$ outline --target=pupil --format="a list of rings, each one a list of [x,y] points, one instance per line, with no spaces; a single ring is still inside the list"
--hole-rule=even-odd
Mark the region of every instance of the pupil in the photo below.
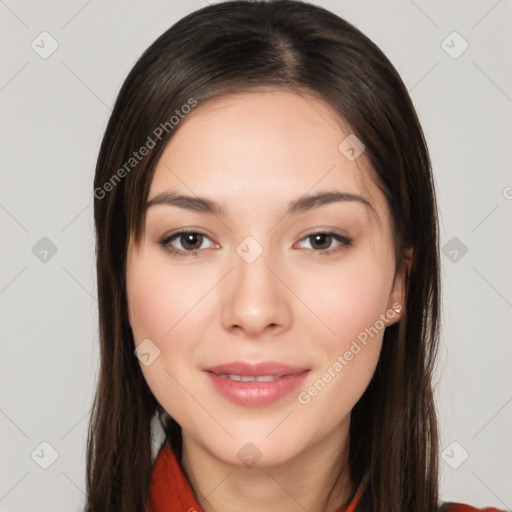
[[[185,243],[183,244],[185,248],[194,249],[197,247],[188,247],[189,245],[193,246],[197,244],[197,238],[203,235],[198,234],[195,234],[192,233],[184,235],[184,237]]]
[[[327,243],[326,247],[320,247],[323,248],[328,248],[330,245],[330,235],[322,234],[317,234],[313,236],[314,243],[316,244],[319,239],[320,241],[320,245],[325,245],[325,244],[326,239],[328,243]],[[321,243],[322,238],[324,240],[324,244]]]

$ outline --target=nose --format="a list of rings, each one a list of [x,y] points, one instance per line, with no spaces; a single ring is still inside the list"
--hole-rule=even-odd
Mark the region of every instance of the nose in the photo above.
[[[229,274],[221,291],[222,310],[221,319],[224,328],[235,333],[240,330],[248,337],[254,338],[263,337],[270,333],[277,334],[288,329],[292,318],[291,302],[293,295],[286,285],[287,280],[283,272],[278,270],[275,262],[270,261],[268,253],[264,251],[255,261],[248,263],[235,254],[233,260],[233,269]]]

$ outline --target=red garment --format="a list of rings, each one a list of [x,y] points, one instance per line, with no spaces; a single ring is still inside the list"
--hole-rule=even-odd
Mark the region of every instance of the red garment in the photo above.
[[[150,496],[150,501],[146,512],[203,512],[195,497],[185,474],[168,442],[158,455],[154,465],[151,477]],[[477,509],[468,505],[453,503],[446,503],[441,507],[440,512],[504,512],[494,508]],[[353,512],[361,495],[357,495],[349,505],[341,507],[338,512]]]
[[[187,512],[203,512],[194,495],[186,476],[168,442],[158,455],[153,470],[151,478],[150,499],[150,503],[146,512],[174,512],[178,511]],[[359,498],[357,495],[351,504],[346,507],[340,508],[338,512],[353,512]]]

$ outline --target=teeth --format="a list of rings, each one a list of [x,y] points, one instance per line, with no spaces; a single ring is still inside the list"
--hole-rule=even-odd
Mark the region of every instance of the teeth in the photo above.
[[[259,376],[255,379],[259,382],[271,382],[279,379],[281,377],[275,376]]]
[[[245,376],[233,374],[219,374],[220,377],[228,378],[232,380],[243,382],[271,382],[279,379],[279,376]]]

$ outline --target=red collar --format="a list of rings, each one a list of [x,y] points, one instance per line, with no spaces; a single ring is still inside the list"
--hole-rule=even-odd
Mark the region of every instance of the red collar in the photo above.
[[[203,512],[194,495],[190,485],[184,472],[169,444],[167,442],[163,449],[159,452],[152,471],[150,493],[150,503],[146,512],[172,512],[179,510],[193,512]],[[352,502],[347,506],[341,507],[338,512],[353,512],[360,497],[359,493]]]

